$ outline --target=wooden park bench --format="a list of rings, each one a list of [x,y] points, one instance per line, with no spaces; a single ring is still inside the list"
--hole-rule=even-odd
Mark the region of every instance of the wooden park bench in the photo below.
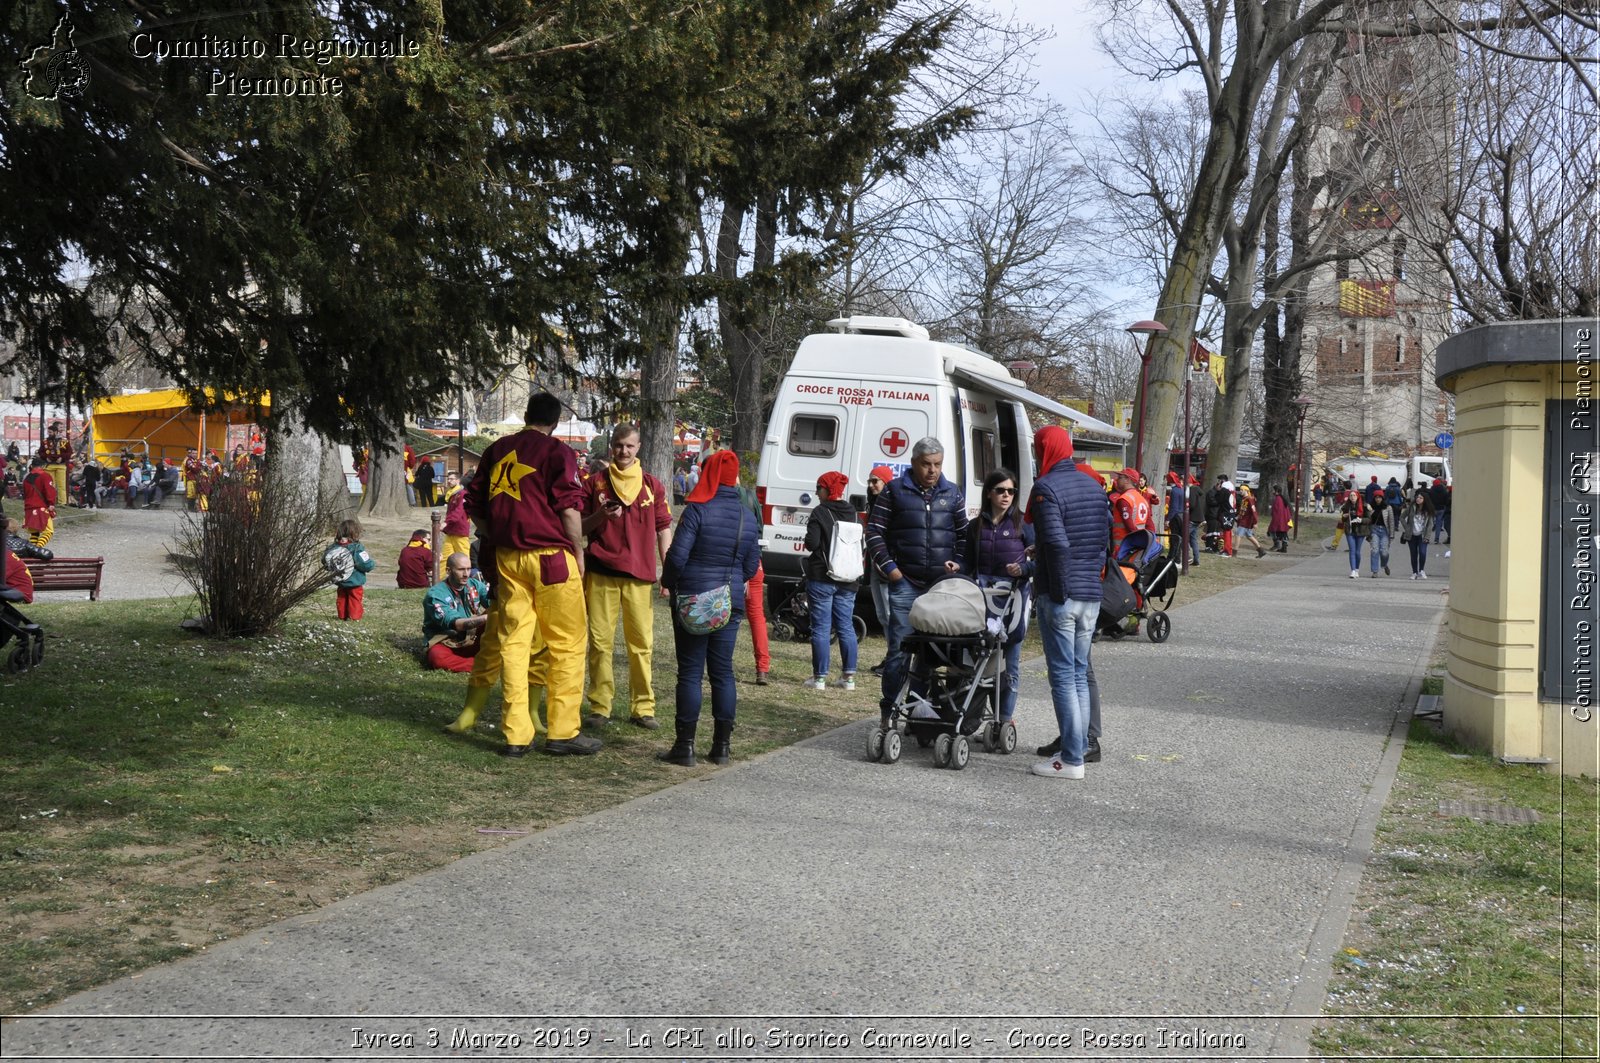
[[[32,579],[35,590],[89,590],[91,600],[98,600],[105,557],[75,558],[57,556],[48,561],[31,558],[23,559]]]

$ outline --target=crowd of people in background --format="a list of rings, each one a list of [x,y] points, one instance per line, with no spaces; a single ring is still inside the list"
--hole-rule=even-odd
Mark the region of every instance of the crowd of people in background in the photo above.
[[[1426,569],[1429,543],[1446,546],[1444,557],[1450,557],[1450,487],[1440,479],[1421,486],[1408,479],[1403,485],[1394,476],[1384,485],[1373,475],[1367,485],[1358,488],[1353,479],[1324,493],[1335,497],[1336,532],[1326,545],[1332,551],[1343,541],[1348,553],[1351,579],[1360,579],[1363,553],[1370,545],[1369,560],[1371,577],[1391,575],[1390,550],[1395,543],[1407,546],[1412,580],[1428,580]]]
[[[524,430],[494,441],[474,470],[439,472],[435,458],[404,447],[406,483],[412,505],[443,508],[439,550],[428,528],[416,528],[399,553],[395,585],[422,591],[423,664],[469,676],[463,708],[446,730],[457,735],[471,731],[495,684],[503,685],[503,754],[520,758],[546,729],[543,753],[587,756],[604,748],[597,734],[621,717],[640,729],[656,730],[654,598],[670,598],[676,679],[673,741],[659,759],[691,767],[706,688],[710,691],[712,762],[727,763],[738,709],[734,653],[740,626],[751,623],[756,684],[768,684],[770,667],[753,462],[724,449],[676,463],[667,484],[642,469],[638,426],[619,424],[605,440],[605,451],[585,455],[550,435],[560,418],[559,401],[543,393],[530,399]],[[1090,660],[1102,576],[1109,559],[1139,566],[1166,550],[1187,566],[1253,549],[1286,553],[1295,513],[1282,488],[1272,487],[1266,502],[1224,473],[1207,489],[1197,476],[1168,472],[1162,496],[1136,468],[1102,474],[1072,458],[1071,434],[1051,426],[1035,434],[1036,479],[1026,500],[1013,470],[994,468],[984,478],[977,514],[969,519],[964,490],[943,475],[944,445],[935,437],[916,441],[903,472],[878,465],[865,473],[865,514],[858,514],[847,469],[821,474],[805,535],[801,594],[813,652],[807,688],[856,690],[861,651],[855,619],[860,591],[886,635],[878,703],[885,720],[907,682],[911,606],[935,583],[956,575],[1024,597],[1033,604],[1006,633],[995,719],[1011,722],[1017,707],[1021,647],[1030,621],[1041,630],[1058,733],[1033,771],[1046,778],[1078,778],[1100,755],[1099,693]],[[50,541],[57,505],[74,496],[78,505],[158,508],[175,494],[200,511],[220,483],[260,475],[265,447],[258,432],[227,456],[190,447],[180,464],[123,452],[116,466],[89,459],[77,467],[55,424],[22,475],[23,522],[7,521],[7,549],[40,550]],[[1425,579],[1429,544],[1450,544],[1450,494],[1444,483],[1337,483],[1329,472],[1312,484],[1313,508],[1339,517],[1329,549],[1347,546],[1351,578],[1360,578],[1364,552],[1372,576],[1389,575],[1395,544],[1407,546],[1413,579]],[[342,621],[364,617],[364,586],[376,564],[354,519],[342,522],[324,555]],[[619,628],[629,676],[623,705],[613,667]],[[0,474],[25,464],[14,443],[0,461]],[[365,484],[370,455],[355,450],[355,473]],[[544,727],[533,710],[540,690],[547,701]]]

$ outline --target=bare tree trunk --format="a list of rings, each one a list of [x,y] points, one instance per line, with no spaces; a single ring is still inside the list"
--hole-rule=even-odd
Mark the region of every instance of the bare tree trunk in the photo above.
[[[729,376],[728,390],[732,403],[731,447],[740,455],[760,451],[766,426],[763,415],[767,339],[756,323],[768,318],[769,300],[755,288],[733,289],[738,280],[739,237],[748,212],[742,207],[726,208],[718,237],[716,270],[725,283],[719,301],[719,327]],[[775,264],[778,221],[776,190],[764,190],[757,196],[754,251],[749,277],[769,276]]]
[[[1288,470],[1299,459],[1298,448],[1300,437],[1299,410],[1294,401],[1302,391],[1301,346],[1305,316],[1304,275],[1284,291],[1280,300],[1281,313],[1274,312],[1266,319],[1263,373],[1264,397],[1263,426],[1258,467],[1263,488],[1281,484],[1292,507],[1296,501],[1288,489]],[[1296,147],[1294,159],[1295,176],[1288,214],[1290,244],[1288,268],[1293,269],[1311,250],[1311,207],[1322,185],[1303,176],[1310,163],[1309,150],[1303,143]],[[1267,287],[1278,289],[1279,236],[1276,225],[1266,232]],[[1307,481],[1305,468],[1296,470],[1296,490],[1303,492]]]
[[[408,514],[410,507],[406,489],[404,463],[404,434],[403,430],[380,444],[376,441],[369,448],[370,461],[365,492],[360,507],[362,515],[382,519],[400,520]]]
[[[318,468],[319,500],[324,509],[337,521],[353,516],[359,499],[351,494],[337,444],[330,441],[324,441]]]
[[[676,393],[679,368],[679,337],[681,326],[681,310],[676,301],[668,297],[659,298],[648,316],[645,352],[641,361],[640,460],[645,470],[665,483],[670,483],[672,467],[672,448],[677,409]]]
[[[350,498],[339,463],[337,446],[308,429],[300,418],[281,406],[272,416],[268,426],[267,475],[280,478],[284,483],[314,495],[315,510],[335,522],[348,515],[351,509]],[[306,479],[306,470],[319,470],[316,479]],[[327,474],[330,467],[337,479],[330,482]],[[332,532],[331,526],[324,531]]]

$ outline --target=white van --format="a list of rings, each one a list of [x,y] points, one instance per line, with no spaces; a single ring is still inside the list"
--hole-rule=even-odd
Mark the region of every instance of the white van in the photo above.
[[[866,481],[871,468],[882,465],[898,474],[909,467],[912,444],[930,435],[945,445],[944,476],[964,488],[970,517],[978,515],[983,477],[995,467],[1015,470],[1025,500],[1033,479],[1029,407],[1071,422],[1077,452],[1109,451],[1122,456],[1130,434],[1028,389],[990,356],[959,346],[930,340],[925,328],[900,318],[854,316],[828,322],[834,333],[812,335],[803,340],[778,390],[758,466],[757,493],[763,511],[764,569],[771,579],[800,579],[807,519],[817,503],[815,484],[822,472],[839,471],[850,477],[852,503],[860,513],[866,510]]]
[[[1415,484],[1425,485],[1442,478],[1449,485],[1453,480],[1448,458],[1441,455],[1415,455],[1402,458],[1343,457],[1330,460],[1327,466],[1340,484],[1354,480],[1358,488],[1366,487],[1372,476],[1377,476],[1380,483],[1385,484],[1392,477],[1402,484],[1409,481]]]

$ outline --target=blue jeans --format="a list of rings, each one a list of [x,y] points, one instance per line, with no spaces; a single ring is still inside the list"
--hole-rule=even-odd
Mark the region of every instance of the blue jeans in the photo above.
[[[1425,571],[1427,556],[1428,541],[1425,535],[1411,537],[1408,543],[1412,572],[1413,574]]]
[[[1068,765],[1082,765],[1087,743],[1090,702],[1087,674],[1093,632],[1100,607],[1099,601],[1068,600],[1059,605],[1046,595],[1038,599],[1037,611],[1051,690],[1051,696],[1062,741],[1061,760]]]
[[[833,631],[838,633],[843,672],[848,676],[856,672],[858,646],[853,621],[856,592],[829,581],[812,579],[807,581],[806,590],[810,606],[811,644],[814,676],[827,676],[830,660],[830,638]]]
[[[1437,544],[1440,540],[1441,533],[1448,537],[1449,533],[1449,510],[1437,510],[1434,516],[1433,527],[1433,542]]]
[[[734,721],[736,709],[736,685],[733,666],[734,654],[741,615],[736,613],[725,627],[706,635],[695,635],[683,629],[674,610],[673,627],[678,676],[676,686],[676,720],[688,724],[697,723],[701,712],[703,695],[702,678],[708,670],[710,675],[712,714],[716,721]]]
[[[908,671],[908,660],[901,648],[902,641],[912,632],[908,613],[920,592],[905,578],[888,584],[889,610],[889,621],[886,627],[888,647],[881,690],[880,711],[891,710],[906,680]]]
[[[1347,531],[1346,536],[1346,543],[1349,554],[1350,566],[1351,570],[1358,570],[1361,566],[1361,558],[1362,546],[1365,541],[1364,537],[1356,535],[1350,535]]]
[[[1371,535],[1370,567],[1372,574],[1376,575],[1381,566],[1388,564],[1390,549],[1390,536],[1386,526],[1375,523]]]
[[[1001,679],[1000,694],[998,708],[998,719],[1003,722],[1013,719],[1018,699],[1020,680],[1020,657],[1023,643],[1019,640],[1008,645],[1005,651],[1005,671]]]

